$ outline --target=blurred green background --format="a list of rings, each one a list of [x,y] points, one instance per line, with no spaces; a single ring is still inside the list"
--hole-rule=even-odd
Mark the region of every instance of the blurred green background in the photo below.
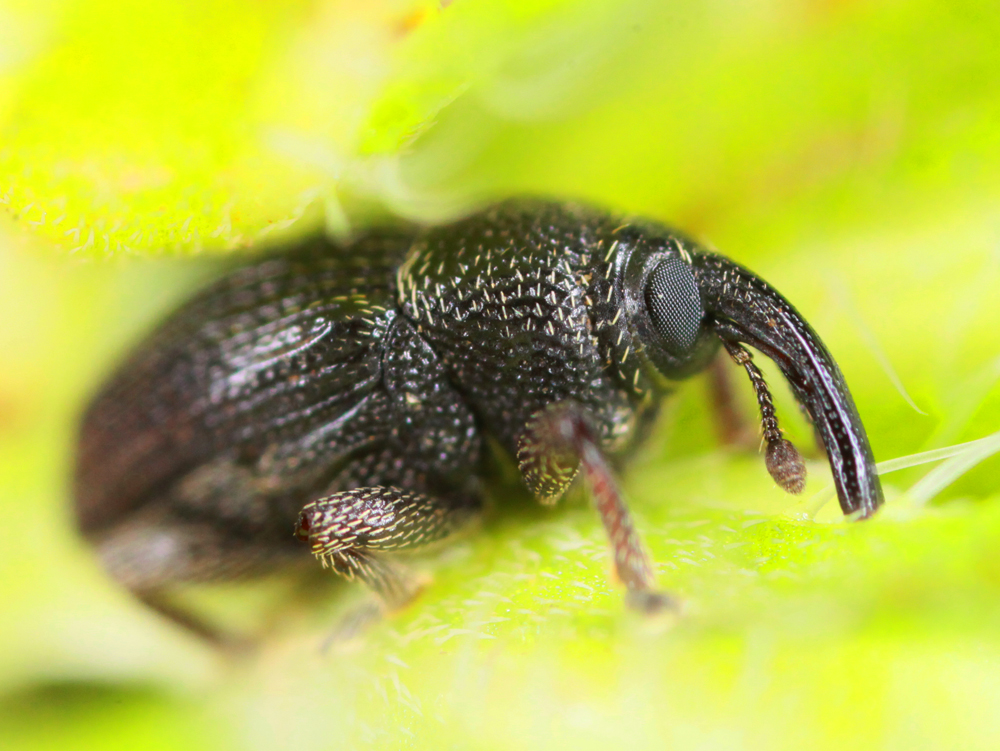
[[[0,223],[0,749],[666,748],[701,749],[991,749],[1000,746],[1000,317],[1000,7],[996,3],[863,0],[457,2],[290,0],[284,2],[1,0],[0,10]],[[685,598],[685,615],[674,624],[648,623],[629,614],[611,583],[603,531],[582,497],[549,511],[502,497],[479,531],[416,565],[435,579],[417,603],[348,648],[320,649],[332,623],[362,595],[353,587],[273,581],[190,594],[237,629],[268,628],[259,653],[241,659],[218,654],[146,611],[105,578],[73,530],[67,487],[77,414],[125,348],[218,267],[220,253],[243,253],[319,227],[341,236],[381,211],[434,222],[482,201],[519,192],[578,198],[674,223],[756,270],[793,301],[838,356],[880,461],[982,439],[951,459],[886,475],[886,510],[867,524],[845,524],[823,490],[829,475],[813,449],[810,483],[802,499],[780,494],[756,454],[719,447],[708,415],[705,384],[695,378],[671,402],[659,433],[623,481],[665,587]],[[810,433],[784,388],[777,395],[785,427],[801,448],[811,447]],[[750,387],[737,377],[745,411],[754,411]]]

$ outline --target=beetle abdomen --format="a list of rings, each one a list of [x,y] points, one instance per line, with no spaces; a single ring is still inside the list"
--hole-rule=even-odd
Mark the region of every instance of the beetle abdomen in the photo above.
[[[317,239],[293,253],[240,269],[195,297],[159,328],[121,368],[93,402],[84,417],[76,476],[76,501],[79,524],[85,532],[95,531],[165,492],[196,469],[224,459],[234,464],[254,463],[351,412],[380,385],[383,335],[395,317],[392,275],[410,242],[409,236],[385,233],[362,239],[346,250]],[[297,470],[308,461],[308,452],[291,460]]]

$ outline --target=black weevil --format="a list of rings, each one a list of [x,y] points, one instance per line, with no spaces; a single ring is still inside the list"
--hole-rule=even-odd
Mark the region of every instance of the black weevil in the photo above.
[[[655,223],[617,218],[583,206],[511,200],[449,225],[424,229],[373,231],[342,248],[318,238],[230,273],[182,307],[134,352],[93,401],[83,420],[75,482],[77,520],[112,576],[149,603],[169,614],[165,592],[180,582],[228,579],[267,572],[303,556],[307,549],[347,578],[359,578],[393,606],[409,600],[413,584],[384,554],[446,538],[480,509],[488,445],[515,457],[526,485],[542,503],[555,503],[582,469],[611,541],[616,569],[633,605],[652,610],[670,601],[655,592],[651,566],[608,465],[642,439],[670,383],[704,369],[722,345],[749,374],[761,408],[768,469],[781,487],[797,493],[805,483],[802,459],[780,432],[767,386],[744,343],[775,360],[814,426],[828,456],[843,512],[868,517],[883,501],[870,445],[843,376],[819,337],[784,298],[750,271]]]

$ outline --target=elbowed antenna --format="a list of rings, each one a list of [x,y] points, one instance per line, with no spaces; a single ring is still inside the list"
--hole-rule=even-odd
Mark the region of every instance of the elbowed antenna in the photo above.
[[[727,345],[748,344],[774,360],[788,381],[795,396],[808,412],[824,445],[829,460],[841,507],[845,514],[859,513],[861,517],[870,516],[884,501],[868,438],[844,378],[831,355],[818,336],[792,305],[768,284],[748,270],[721,256],[706,252],[691,253],[694,273],[711,326]],[[731,354],[742,348],[727,346]]]

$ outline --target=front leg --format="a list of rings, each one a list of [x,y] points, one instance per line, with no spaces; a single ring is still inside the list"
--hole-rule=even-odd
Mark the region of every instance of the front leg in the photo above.
[[[611,542],[617,576],[627,587],[626,603],[643,612],[656,612],[677,607],[673,598],[656,591],[652,565],[639,536],[634,527],[627,507],[610,468],[601,450],[598,435],[585,409],[575,402],[562,401],[539,411],[529,421],[519,441],[518,462],[525,481],[542,503],[550,504],[558,500],[582,467],[595,504]]]

